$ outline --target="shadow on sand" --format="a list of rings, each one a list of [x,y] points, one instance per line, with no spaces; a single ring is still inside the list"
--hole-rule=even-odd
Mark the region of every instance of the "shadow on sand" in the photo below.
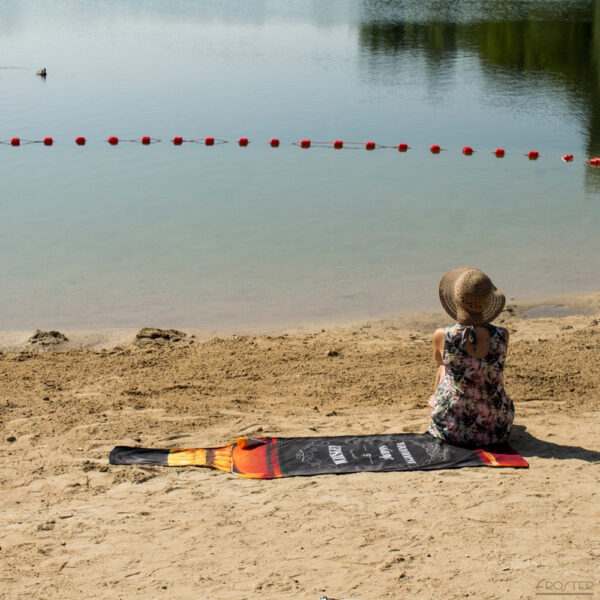
[[[600,462],[600,452],[577,446],[561,445],[537,438],[526,431],[526,427],[521,425],[514,425],[511,431],[509,442],[522,456],[527,457],[535,456],[542,458],[554,458],[563,460],[570,459],[576,459],[588,462]]]

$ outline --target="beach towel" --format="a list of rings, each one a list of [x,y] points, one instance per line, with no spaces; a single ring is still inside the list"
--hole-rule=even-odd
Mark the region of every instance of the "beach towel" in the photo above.
[[[481,449],[469,449],[448,444],[428,434],[403,433],[399,434],[353,436],[274,438],[269,437],[253,438],[240,438],[230,445],[213,448],[190,448],[156,449],[122,446],[116,446],[110,454],[109,461],[114,465],[200,466],[213,468],[245,478],[268,479],[284,477],[369,472],[431,470],[471,467],[507,467],[528,468],[528,462],[507,444]]]

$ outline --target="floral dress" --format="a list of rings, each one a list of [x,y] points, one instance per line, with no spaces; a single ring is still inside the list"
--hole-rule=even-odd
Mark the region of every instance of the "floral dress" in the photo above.
[[[429,432],[433,436],[452,443],[471,446],[484,446],[505,441],[509,434],[514,417],[514,405],[504,388],[504,364],[506,356],[507,346],[504,329],[490,325],[484,325],[490,336],[490,349],[486,356],[479,359],[471,357],[463,347],[468,326],[457,324],[446,329],[444,346],[443,363],[445,367],[445,374],[441,379],[437,389],[435,403],[432,411]]]

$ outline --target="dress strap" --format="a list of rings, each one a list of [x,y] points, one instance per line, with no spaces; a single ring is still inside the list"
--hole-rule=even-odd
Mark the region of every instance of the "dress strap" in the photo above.
[[[461,340],[461,345],[464,349],[465,341],[471,343],[474,352],[476,352],[477,346],[477,340],[476,335],[475,326],[471,325],[466,325],[462,333]]]

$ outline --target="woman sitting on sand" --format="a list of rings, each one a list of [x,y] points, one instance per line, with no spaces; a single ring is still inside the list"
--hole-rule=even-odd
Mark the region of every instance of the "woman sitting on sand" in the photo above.
[[[495,288],[489,278],[479,269],[464,267],[449,272],[442,277],[439,287],[440,300],[445,310],[458,323],[450,327],[436,330],[433,337],[434,359],[440,366],[437,373],[434,393],[430,398],[429,404],[433,407],[429,432],[434,436],[450,443],[469,446],[485,446],[505,441],[509,434],[514,417],[514,407],[512,401],[505,391],[503,373],[509,335],[506,329],[491,325],[491,321],[499,315],[505,304],[505,295]]]

